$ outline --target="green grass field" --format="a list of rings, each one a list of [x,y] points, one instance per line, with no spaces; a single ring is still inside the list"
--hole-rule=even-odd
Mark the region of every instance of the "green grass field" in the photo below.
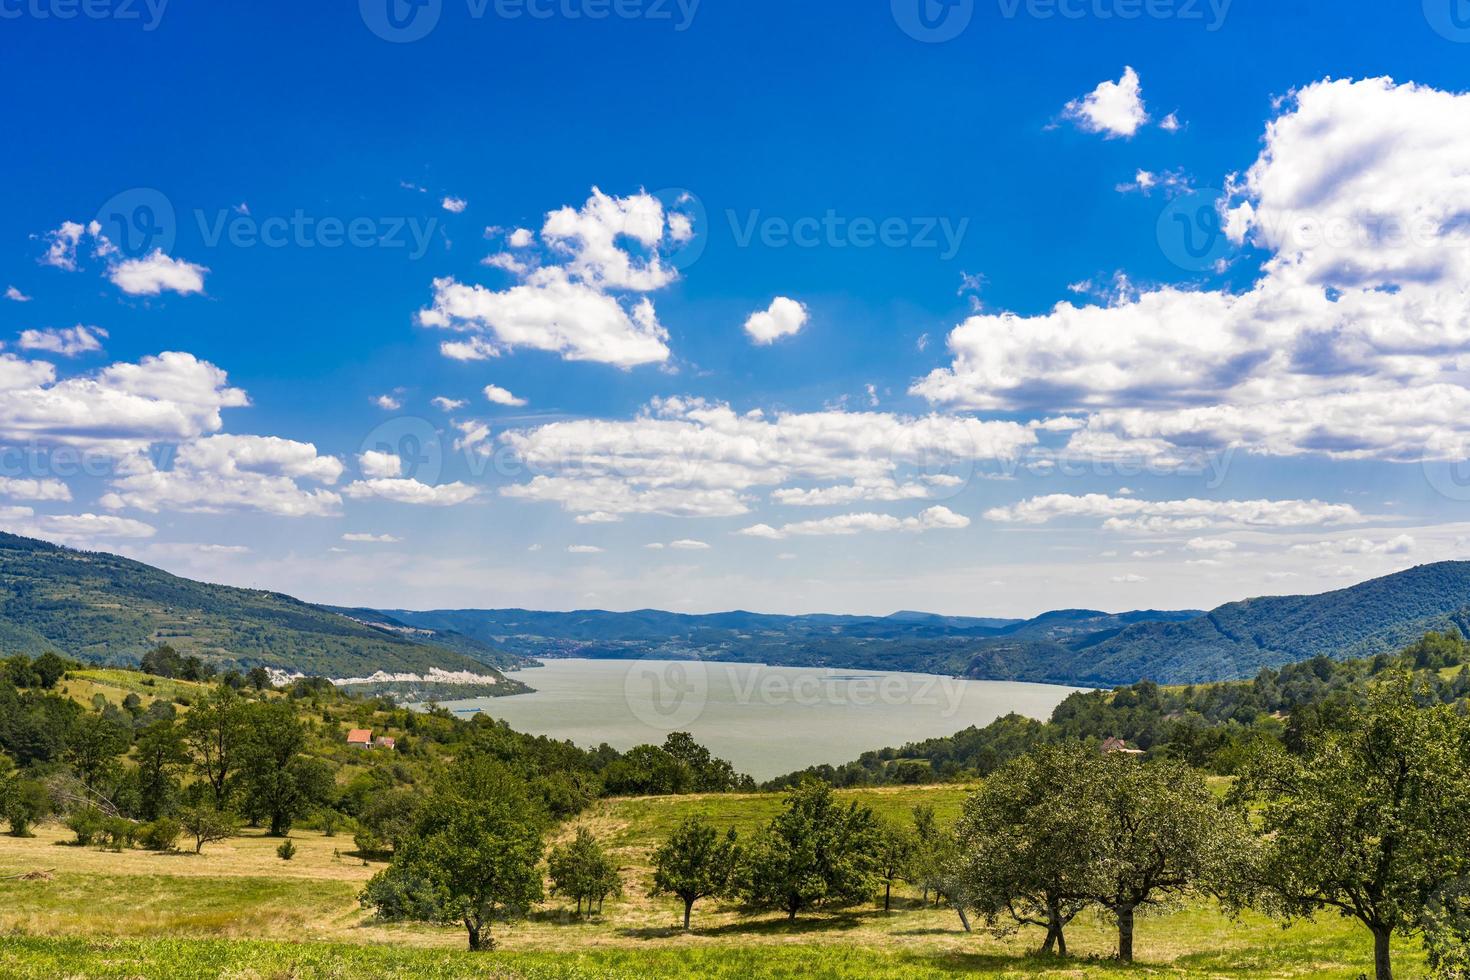
[[[35,839],[0,838],[0,877],[42,871],[41,877],[0,879],[0,977],[230,977],[234,978],[523,977],[527,978],[824,977],[936,978],[962,976],[1159,976],[1355,978],[1368,967],[1368,936],[1336,917],[1285,929],[1256,915],[1232,922],[1205,902],[1187,903],[1140,919],[1136,966],[1127,969],[1108,961],[1114,934],[1100,917],[1084,917],[1068,932],[1074,958],[1060,962],[1029,954],[1041,937],[1029,931],[1006,937],[964,932],[952,910],[920,907],[918,895],[900,886],[892,914],[875,905],[843,913],[805,916],[792,927],[780,915],[749,917],[713,901],[696,907],[694,933],[681,934],[677,900],[647,898],[648,856],[654,844],[685,816],[695,812],[746,833],[781,806],[775,795],[606,800],[580,819],[610,846],[624,866],[625,898],[608,902],[602,917],[580,922],[553,899],[523,923],[497,928],[498,952],[474,955],[463,952],[464,935],[457,929],[377,924],[355,901],[362,884],[376,869],[351,855],[351,839],[297,832],[298,857],[287,863],[274,855],[277,841],[254,832],[196,854],[114,853],[70,846],[60,827],[42,827]],[[965,791],[958,787],[907,787],[847,793],[893,819],[905,819],[914,803],[931,803],[946,821],[956,815]],[[1423,976],[1422,961],[1412,943],[1404,943],[1398,960],[1401,977]]]

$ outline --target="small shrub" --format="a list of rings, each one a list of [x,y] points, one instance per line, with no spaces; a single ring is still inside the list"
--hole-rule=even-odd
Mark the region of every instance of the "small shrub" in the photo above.
[[[119,852],[132,845],[137,828],[136,824],[124,817],[109,817],[104,819],[100,843],[112,850]]]
[[[166,852],[175,850],[183,829],[178,821],[168,817],[162,817],[157,820],[143,825],[137,828],[136,839],[143,848],[154,851]]]
[[[294,857],[297,852],[297,848],[291,840],[287,839],[278,847],[276,852],[279,858],[286,861],[290,861]]]
[[[11,835],[18,837],[32,837],[31,826],[49,816],[52,807],[51,798],[44,784],[32,779],[16,779],[6,787],[3,795],[5,816],[9,824]]]
[[[65,826],[75,834],[75,843],[79,846],[90,846],[104,836],[104,825],[107,817],[96,807],[88,806],[76,810],[65,819]]]

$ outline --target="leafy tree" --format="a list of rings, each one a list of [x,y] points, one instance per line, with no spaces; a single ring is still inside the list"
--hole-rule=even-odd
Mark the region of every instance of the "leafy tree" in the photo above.
[[[35,659],[32,663],[32,668],[38,678],[40,688],[51,690],[73,665],[55,653],[48,651]]]
[[[1091,862],[1087,801],[1079,797],[1087,784],[1078,778],[1094,760],[1095,751],[1076,744],[1041,748],[998,769],[966,800],[956,832],[958,843],[958,876],[963,879],[966,893],[994,932],[1001,935],[1022,925],[1046,929],[1042,952],[1066,956],[1065,928],[1089,903],[1087,896],[1098,868]]]
[[[155,820],[169,811],[178,792],[178,774],[189,762],[189,753],[179,726],[168,720],[153,723],[143,730],[136,741],[137,775],[139,806],[138,815],[145,821]]]
[[[97,791],[112,780],[116,774],[118,758],[127,751],[131,740],[130,730],[116,719],[104,713],[96,712],[83,715],[74,724],[67,740],[66,757],[87,791]]]
[[[935,887],[944,872],[937,861],[941,851],[941,834],[933,807],[926,804],[918,804],[913,807],[911,812],[914,825],[913,834],[913,853],[911,857],[911,871],[923,891],[922,900],[927,905],[929,892]]]
[[[726,760],[714,757],[708,748],[696,742],[691,734],[686,732],[673,732],[668,735],[662,749],[688,770],[691,776],[691,788],[693,792],[708,793],[721,793],[741,789],[754,789],[754,783],[749,777],[736,773],[732,764]]]
[[[205,844],[225,840],[236,835],[239,831],[239,818],[230,812],[217,809],[207,803],[184,807],[179,814],[179,821],[185,832],[195,839],[195,853],[201,853]]]
[[[885,822],[879,824],[879,874],[884,883],[884,912],[891,911],[891,889],[895,880],[905,880],[911,873],[914,854],[914,837],[906,828]]]
[[[167,644],[162,644],[142,656],[140,665],[140,669],[145,673],[166,678],[174,678],[179,677],[183,667],[183,658],[173,647]]]
[[[1084,823],[1078,828],[1087,851],[1079,857],[1091,871],[1076,899],[1094,902],[1110,912],[1118,927],[1118,959],[1132,963],[1136,912],[1187,890],[1226,882],[1246,857],[1248,836],[1242,814],[1218,801],[1199,773],[1179,761],[1144,762],[1120,753],[1092,756],[1065,789],[1067,806],[1075,807]]]
[[[333,773],[327,763],[301,756],[306,744],[306,731],[293,706],[285,700],[250,704],[244,713],[248,734],[242,743],[239,755],[241,780],[244,786],[246,806],[253,812],[269,818],[271,836],[285,836],[295,821],[326,800],[332,788]]]
[[[739,861],[740,851],[736,834],[732,827],[723,838],[713,827],[696,817],[688,817],[676,829],[671,837],[656,850],[653,856],[654,877],[651,895],[674,894],[684,902],[684,929],[689,931],[692,908],[698,900],[723,894],[729,889]]]
[[[9,781],[4,790],[4,813],[9,825],[11,835],[17,837],[32,837],[31,827],[49,814],[52,807],[50,796],[44,784],[34,779],[18,778]]]
[[[841,908],[871,899],[877,887],[880,844],[877,822],[871,810],[854,803],[840,804],[827,784],[808,779],[787,795],[782,812],[754,839],[740,870],[740,892],[751,907],[783,910],[793,922],[800,911],[814,907]]]
[[[1310,740],[1301,759],[1279,751],[1263,751],[1245,771],[1237,787],[1238,798],[1257,807],[1265,845],[1257,879],[1286,917],[1309,917],[1318,910],[1331,910],[1358,920],[1373,935],[1375,972],[1378,980],[1391,980],[1391,937],[1429,929],[1432,947],[1438,931],[1433,928],[1436,897],[1457,887],[1470,863],[1470,724],[1458,708],[1438,705],[1421,707],[1417,696],[1423,693],[1408,674],[1396,674],[1370,691],[1365,705],[1352,709],[1345,725],[1320,732]]]
[[[211,787],[215,809],[223,809],[228,799],[232,777],[239,766],[241,750],[248,734],[244,714],[245,704],[238,694],[228,687],[221,685],[192,706],[184,720],[184,737],[193,756],[196,771]]]
[[[419,811],[413,830],[401,841],[389,867],[372,878],[360,900],[376,907],[381,915],[405,915],[446,924],[459,923],[466,927],[470,951],[494,948],[490,924],[522,916],[542,897],[543,882],[538,866],[542,854],[544,814],[533,801],[524,782],[499,762],[478,753],[459,759]]]
[[[688,768],[667,751],[652,745],[635,746],[606,768],[603,775],[604,785],[609,793],[617,795],[675,795],[689,792],[694,784],[694,775]]]
[[[578,828],[574,840],[553,848],[548,859],[548,870],[552,883],[552,893],[575,899],[579,917],[585,903],[587,912],[591,914],[595,902],[599,915],[606,895],[622,895],[622,885],[618,867],[607,855],[587,828]]]

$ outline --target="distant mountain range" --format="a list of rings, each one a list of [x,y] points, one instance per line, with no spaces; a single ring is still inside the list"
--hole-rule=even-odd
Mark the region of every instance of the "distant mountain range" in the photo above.
[[[516,665],[524,661],[467,638],[414,629],[389,622],[370,624],[281,594],[202,583],[171,575],[149,565],[110,554],[79,551],[0,532],[0,653],[36,654],[52,649],[89,662],[131,664],[161,642],[220,666],[262,667],[333,677],[363,677],[378,671],[422,674],[432,668],[501,677],[495,667]],[[521,688],[501,678],[502,689]]]
[[[904,611],[887,617],[821,615],[779,616],[740,612],[695,616],[648,610],[625,613],[590,611],[556,613],[510,610],[393,611],[387,614],[408,625],[451,631],[518,654],[533,657],[630,657],[683,658],[946,673],[982,679],[1020,680],[1103,687],[1149,680],[1177,684],[1251,677],[1261,669],[1316,657],[1347,658],[1394,650],[1426,631],[1454,626],[1470,636],[1470,562],[1444,562],[1414,568],[1337,591],[1311,596],[1266,597],[1231,603],[1208,612],[1147,610],[1113,614],[1091,610],[1058,610],[1028,620],[976,619]]]
[[[1351,658],[1396,649],[1428,630],[1454,626],[1470,636],[1470,562],[1433,563],[1321,595],[1256,598],[1225,605],[1208,612],[1145,610],[1114,614],[1092,610],[1059,610],[1026,620],[945,616],[907,610],[884,617],[831,615],[780,616],[745,612],[693,615],[654,611],[538,612],[518,609],[418,611],[316,606],[282,594],[194,582],[115,555],[74,550],[0,532],[0,654],[53,649],[90,662],[131,663],[161,641],[221,665],[260,666],[331,677],[366,676],[378,671],[423,674],[432,668],[490,674],[546,657],[701,659],[803,666],[923,671],[986,679],[1024,680],[1101,687],[1152,679],[1162,683],[1189,683],[1250,677],[1262,668],[1318,657]]]

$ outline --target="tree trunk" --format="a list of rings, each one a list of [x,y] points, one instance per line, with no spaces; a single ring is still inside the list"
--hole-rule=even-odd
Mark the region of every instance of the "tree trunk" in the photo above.
[[[885,881],[884,911],[888,913],[891,909],[891,893],[892,881],[890,879]]]
[[[1373,932],[1374,938],[1374,959],[1376,980],[1392,980],[1392,972],[1390,943],[1392,930],[1385,928],[1375,928]]]
[[[972,928],[964,907],[962,903],[954,902],[954,907],[961,921],[964,930],[968,933],[972,932]]]
[[[1134,905],[1122,905],[1117,910],[1117,914],[1119,938],[1118,957],[1121,962],[1131,964],[1133,960],[1134,914]]]
[[[1066,945],[1064,933],[1065,924],[1062,918],[1059,902],[1052,900],[1048,900],[1047,907],[1047,933],[1042,952],[1048,954],[1054,952],[1061,957],[1066,957]]]
[[[694,900],[690,898],[686,898],[685,900],[683,927],[685,931],[689,931],[690,927],[691,916]]]
[[[788,902],[788,922],[795,922],[798,909],[798,905],[797,901],[793,899]]]
[[[470,952],[477,952],[481,951],[481,941],[480,928],[479,924],[466,917],[464,921],[468,935],[468,947]]]

